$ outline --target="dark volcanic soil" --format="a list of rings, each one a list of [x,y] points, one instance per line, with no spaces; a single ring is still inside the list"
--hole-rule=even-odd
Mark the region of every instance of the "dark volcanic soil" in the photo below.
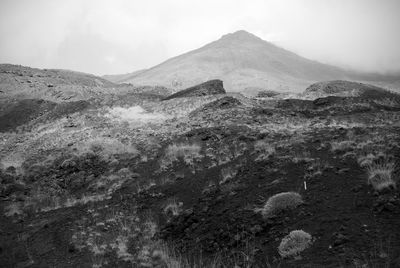
[[[56,103],[40,99],[26,99],[22,100],[16,100],[12,102],[2,103],[2,106],[0,110],[0,132],[14,131],[19,126],[25,125],[34,120],[37,125],[38,120],[43,122],[47,120],[55,120],[76,112],[82,111],[89,106],[89,102],[83,101]]]

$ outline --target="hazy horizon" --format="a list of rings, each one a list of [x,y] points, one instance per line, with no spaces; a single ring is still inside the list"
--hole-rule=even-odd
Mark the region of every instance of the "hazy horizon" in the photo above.
[[[241,30],[248,31],[269,42],[309,59],[340,67],[364,72],[393,73],[400,73],[400,15],[400,1],[354,0],[321,1],[315,0],[255,1],[250,4],[245,1],[237,1],[234,6],[231,1],[181,1],[177,0],[159,1],[102,1],[89,0],[81,1],[41,0],[37,1],[19,0],[1,0],[0,5],[0,62],[23,65],[40,68],[50,68],[67,69],[100,75],[109,74],[121,74],[152,67],[168,59],[198,48],[218,39],[225,34]]]

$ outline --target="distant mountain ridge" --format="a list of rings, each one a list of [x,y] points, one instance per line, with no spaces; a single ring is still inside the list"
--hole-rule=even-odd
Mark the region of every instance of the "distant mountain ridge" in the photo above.
[[[5,64],[0,64],[0,100],[10,98],[33,98],[44,99],[52,101],[66,101],[87,99],[104,91],[109,91],[118,85],[100,77],[89,74],[67,70],[53,69],[41,69],[28,67],[19,65]]]
[[[158,85],[168,87],[177,90],[185,88],[213,79],[223,80],[225,88],[229,91],[238,91],[242,92],[263,90],[292,91],[300,92],[312,83],[329,80],[349,80],[364,81],[388,88],[400,89],[400,75],[384,76],[386,75],[357,73],[307,59],[264,40],[248,32],[242,30],[222,36],[219,40],[210,43],[200,48],[172,58],[149,69],[127,75],[118,81],[110,80],[119,83],[131,83],[135,85]]]
[[[305,91],[299,95],[303,98],[307,98],[311,99],[322,98],[329,96],[344,97],[362,97],[366,99],[391,99],[394,101],[400,101],[400,94],[395,93],[380,87],[368,84],[348,81],[335,80],[337,81],[328,81],[318,82],[309,86]]]

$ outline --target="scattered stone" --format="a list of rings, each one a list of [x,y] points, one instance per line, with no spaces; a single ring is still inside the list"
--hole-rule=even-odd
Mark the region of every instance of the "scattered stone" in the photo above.
[[[334,239],[334,244],[333,244],[335,247],[340,246],[348,242],[349,240],[350,239],[346,236],[340,233],[336,233],[333,235]]]

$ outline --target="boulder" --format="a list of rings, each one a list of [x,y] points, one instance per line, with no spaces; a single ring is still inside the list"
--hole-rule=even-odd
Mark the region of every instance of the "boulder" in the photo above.
[[[219,80],[211,80],[201,84],[191,87],[175,93],[165,98],[164,100],[168,100],[176,98],[193,97],[212,95],[221,94],[226,94],[226,92],[223,86],[223,81]]]

